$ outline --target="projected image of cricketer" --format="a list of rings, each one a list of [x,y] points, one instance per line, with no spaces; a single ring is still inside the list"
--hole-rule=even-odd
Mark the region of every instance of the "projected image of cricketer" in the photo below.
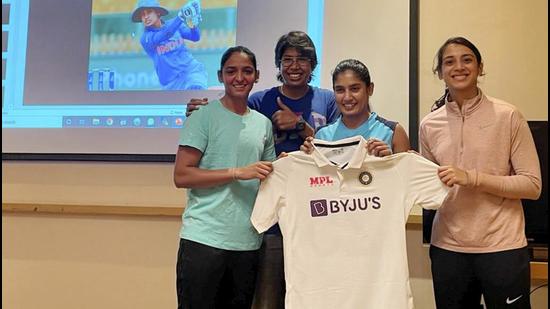
[[[160,17],[168,14],[167,9],[161,7],[157,0],[138,0],[137,7],[133,12],[131,18],[133,22],[141,22],[145,28],[140,40],[141,45],[152,60],[161,85],[164,89],[173,90],[206,89],[207,85],[207,73],[203,64],[196,60],[185,45],[185,39],[195,42],[200,40],[200,31],[198,24],[202,21],[200,4],[198,0],[193,0],[189,2],[180,9],[177,17],[165,21]]]

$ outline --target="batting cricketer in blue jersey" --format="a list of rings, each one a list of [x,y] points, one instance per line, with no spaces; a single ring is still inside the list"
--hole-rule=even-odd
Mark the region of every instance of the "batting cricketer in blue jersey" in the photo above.
[[[141,22],[146,27],[141,37],[140,42],[146,52],[153,61],[160,83],[164,89],[173,90],[207,89],[207,73],[203,64],[197,61],[191,54],[185,43],[185,39],[195,42],[200,40],[200,30],[198,25],[202,19],[199,0],[191,0],[178,11],[178,16],[172,19],[164,21],[161,17],[167,15],[168,11],[160,5],[157,0],[138,0],[137,6],[131,17],[133,22]]]

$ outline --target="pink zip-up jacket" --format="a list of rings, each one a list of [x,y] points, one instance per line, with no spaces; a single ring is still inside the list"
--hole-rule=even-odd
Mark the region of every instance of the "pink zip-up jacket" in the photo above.
[[[433,223],[431,243],[440,248],[457,252],[474,253],[482,253],[495,252],[525,247],[527,243],[524,230],[525,222],[520,199],[537,199],[541,191],[541,178],[540,167],[533,139],[528,124],[520,112],[512,105],[501,100],[485,96],[479,89],[478,96],[465,102],[461,108],[454,102],[448,102],[441,108],[427,115],[421,122],[419,135],[422,155],[440,166],[451,165],[467,171],[468,186],[454,185],[440,209],[438,209]]]

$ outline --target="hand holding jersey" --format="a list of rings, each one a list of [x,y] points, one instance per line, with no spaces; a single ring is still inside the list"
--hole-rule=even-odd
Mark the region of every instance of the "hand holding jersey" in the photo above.
[[[476,182],[470,178],[467,172],[461,169],[454,166],[441,166],[438,170],[438,175],[443,183],[452,188],[455,184],[465,186],[472,185]]]
[[[393,154],[391,147],[383,141],[380,140],[375,138],[369,138],[367,141],[367,149],[368,153],[375,156],[380,157],[388,156]]]
[[[313,143],[314,137],[312,136],[310,136],[305,139],[304,138],[304,142],[300,147],[300,151],[310,154],[313,152]]]
[[[247,166],[238,168],[233,168],[229,170],[234,180],[245,180],[258,179],[262,180],[266,178],[272,171],[272,163],[268,161],[258,161]]]
[[[200,1],[196,0],[192,0],[183,6],[178,12],[178,17],[183,21],[184,21],[189,28],[193,28],[199,25],[202,20]]]

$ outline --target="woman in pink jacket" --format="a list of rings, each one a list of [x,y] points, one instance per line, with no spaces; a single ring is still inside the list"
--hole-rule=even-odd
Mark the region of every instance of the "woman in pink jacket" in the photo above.
[[[436,213],[432,229],[430,253],[436,304],[438,308],[479,308],[482,294],[487,308],[530,308],[529,294],[530,282],[529,256],[524,228],[525,223],[520,199],[537,199],[541,190],[541,180],[539,163],[534,143],[526,120],[514,106],[501,100],[487,96],[477,86],[478,77],[483,74],[483,64],[480,52],[470,41],[461,37],[447,39],[438,52],[434,71],[447,87],[445,93],[434,105],[433,111],[424,118],[420,126],[421,154],[439,165],[439,178],[452,189],[442,206]]]

